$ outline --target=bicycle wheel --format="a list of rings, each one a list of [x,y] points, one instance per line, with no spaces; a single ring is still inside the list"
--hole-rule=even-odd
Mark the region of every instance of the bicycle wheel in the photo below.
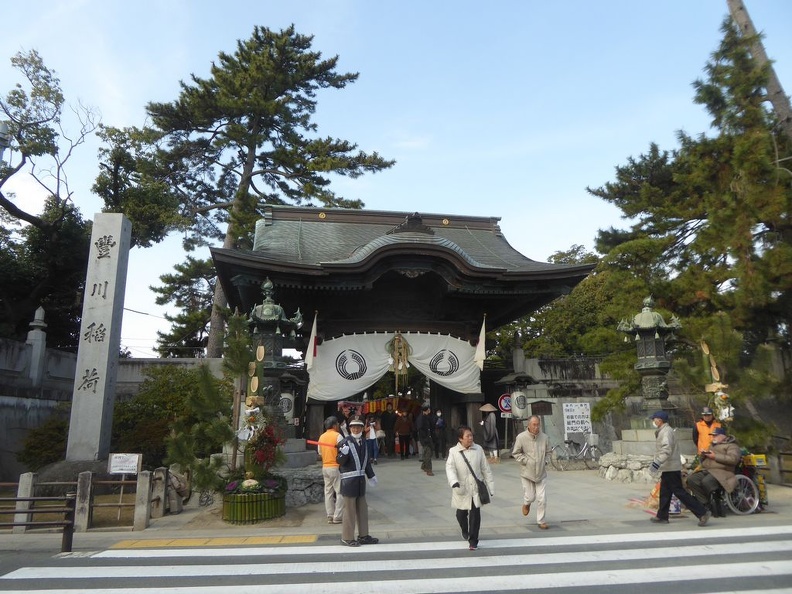
[[[584,458],[584,461],[588,469],[599,469],[599,460],[602,454],[597,446],[590,446]]]
[[[551,463],[556,470],[562,471],[567,469],[571,456],[569,449],[564,445],[556,445],[551,450],[550,459],[551,457]]]
[[[739,473],[736,477],[738,482],[733,492],[726,496],[726,502],[728,506],[735,514],[742,515],[747,515],[755,512],[759,505],[759,493],[756,484],[748,477]]]

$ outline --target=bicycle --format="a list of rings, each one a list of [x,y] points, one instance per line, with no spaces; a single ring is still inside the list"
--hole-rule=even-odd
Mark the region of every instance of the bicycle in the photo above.
[[[584,441],[582,445],[571,439],[566,439],[563,444],[556,445],[551,448],[550,457],[550,462],[555,469],[561,471],[569,469],[572,465],[574,461],[582,460],[588,469],[595,469],[599,467],[599,460],[602,454],[601,450],[594,443],[590,443],[589,439],[593,434],[579,434],[584,437]],[[572,453],[571,446],[579,449],[576,453]],[[593,442],[596,440],[596,435],[591,441]]]

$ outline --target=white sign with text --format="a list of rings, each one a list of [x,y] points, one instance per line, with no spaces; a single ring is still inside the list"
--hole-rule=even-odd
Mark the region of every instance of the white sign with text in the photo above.
[[[588,434],[592,432],[590,404],[587,402],[581,402],[577,403],[563,403],[564,428],[565,434],[576,433],[583,433]]]
[[[110,453],[108,463],[108,473],[113,474],[136,474],[140,472],[142,465],[142,454],[138,453]]]

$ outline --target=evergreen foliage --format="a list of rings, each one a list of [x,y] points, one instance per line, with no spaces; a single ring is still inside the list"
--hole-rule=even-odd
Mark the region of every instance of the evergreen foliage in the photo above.
[[[165,367],[152,367],[145,370],[145,378],[138,392],[133,398],[117,402],[114,409],[111,443],[112,451],[143,453],[143,465],[149,470],[162,466],[166,457],[166,440],[171,433],[173,427],[181,418],[188,422],[198,422],[197,418],[191,415],[189,401],[199,389],[199,374],[197,369],[173,365]]]
[[[61,119],[65,101],[57,74],[47,67],[36,50],[17,53],[10,61],[23,78],[0,101],[0,119],[8,125],[9,151],[5,153],[6,161],[0,163],[0,291],[0,336],[15,339],[23,339],[38,307],[45,307],[49,346],[66,350],[77,350],[81,297],[87,264],[90,225],[83,220],[69,190],[65,170],[69,157],[95,127],[93,111],[82,106],[73,110],[81,128],[77,134],[69,134],[63,128]],[[4,188],[11,179],[25,173],[49,193],[40,214],[25,210]]]
[[[758,67],[749,50],[755,39],[743,36],[728,18],[722,25],[723,39],[705,68],[706,78],[694,82],[695,102],[703,106],[713,119],[711,132],[694,137],[679,131],[679,149],[665,152],[652,142],[647,152],[615,168],[615,180],[588,192],[617,206],[630,224],[629,228],[600,230],[596,248],[602,256],[593,274],[573,290],[519,324],[527,356],[603,356],[601,371],[624,383],[594,406],[595,419],[622,405],[626,397],[640,394],[640,378],[632,368],[635,361],[634,344],[622,342],[615,329],[620,319],[633,317],[644,297],[652,295],[666,321],[672,312],[680,318],[683,328],[678,342],[669,345],[675,362],[673,370],[689,393],[706,402],[705,384],[713,381],[701,360],[700,340],[706,340],[723,369],[733,402],[742,413],[737,418],[747,426],[740,436],[745,445],[766,445],[767,427],[759,441],[750,401],[760,397],[790,398],[790,380],[770,373],[780,351],[788,358],[792,347],[790,325],[792,314],[792,172],[784,165],[792,153],[792,142],[777,125],[766,95],[769,66]]]
[[[50,417],[38,426],[28,431],[22,443],[22,448],[16,454],[17,460],[26,466],[30,471],[35,472],[48,465],[65,459],[67,445],[70,409],[70,404],[60,404]]]
[[[175,274],[167,274],[160,277],[164,285],[150,287],[153,292],[157,294],[155,301],[159,306],[172,303],[181,310],[175,317],[165,313],[165,318],[172,324],[169,333],[158,332],[157,349],[160,356],[170,358],[202,358],[206,346],[214,289],[216,281],[214,267],[210,260],[196,259],[188,256],[184,263],[175,265]]]
[[[201,365],[197,371],[197,389],[187,401],[187,415],[175,419],[171,427],[171,433],[166,439],[167,456],[165,462],[169,464],[177,463],[185,470],[189,469],[194,486],[199,489],[220,490],[225,483],[220,476],[226,466],[221,458],[212,456],[233,439],[234,435],[230,419],[232,399],[232,387],[229,381],[217,382],[206,365]]]
[[[331,176],[356,177],[388,168],[394,164],[375,153],[365,153],[350,141],[319,136],[313,119],[320,90],[344,88],[358,79],[358,73],[337,73],[337,57],[325,59],[312,48],[312,37],[298,34],[292,26],[279,32],[256,26],[250,39],[238,42],[234,53],[220,52],[207,79],[192,75],[174,102],[148,104],[147,111],[153,125],[148,130],[106,130],[112,146],[104,153],[126,168],[115,177],[104,176],[102,187],[117,179],[123,188],[146,193],[160,187],[167,195],[158,204],[169,204],[168,197],[178,196],[179,212],[168,224],[185,225],[184,246],[187,251],[219,241],[225,248],[250,249],[255,221],[263,216],[263,207],[268,204],[321,205],[327,207],[361,208],[361,200],[341,198],[331,188]],[[193,311],[209,309],[212,316],[208,349],[210,357],[220,356],[226,299],[217,285],[212,301],[180,305],[189,319]],[[145,138],[150,143],[147,148],[135,143]],[[167,354],[175,356],[191,356],[184,352]],[[124,182],[135,174],[132,184]]]

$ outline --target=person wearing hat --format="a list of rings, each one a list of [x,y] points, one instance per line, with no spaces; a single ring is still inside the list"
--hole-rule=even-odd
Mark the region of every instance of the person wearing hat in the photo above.
[[[499,442],[496,424],[496,419],[495,412],[498,410],[491,404],[488,403],[480,407],[480,411],[484,414],[481,423],[483,428],[484,438],[483,446],[489,457],[490,463],[499,463]]]
[[[706,504],[710,501],[710,495],[722,487],[726,493],[731,493],[737,485],[737,479],[735,475],[735,469],[742,457],[741,449],[734,437],[728,435],[722,427],[715,427],[711,433],[711,444],[708,449],[699,452],[701,463],[699,467],[695,472],[688,476],[687,483],[688,488],[698,500]],[[716,516],[722,516],[723,512],[716,503],[715,509],[711,510]]]
[[[711,438],[710,434],[713,429],[722,427],[721,423],[715,419],[712,408],[706,406],[701,409],[701,416],[694,426],[692,432],[692,438],[697,447],[698,452],[709,449]]]
[[[668,413],[664,411],[657,411],[650,417],[656,429],[656,436],[655,455],[649,469],[653,476],[660,473],[659,507],[656,516],[650,517],[651,522],[669,524],[669,512],[672,495],[676,496],[699,520],[698,525],[702,527],[707,524],[712,514],[703,504],[684,489],[681,475],[682,465],[679,447],[674,430],[668,423],[669,419]]]
[[[366,498],[366,478],[373,487],[377,484],[377,479],[373,470],[363,435],[364,423],[363,417],[359,415],[352,415],[348,421],[350,435],[338,444],[337,460],[341,479],[341,494],[344,499],[344,505],[341,543],[346,546],[355,547],[360,545],[377,544],[379,540],[370,536],[368,521],[368,510]],[[357,524],[358,538],[354,537]]]
[[[428,476],[434,476],[432,469],[433,445],[432,435],[433,431],[433,427],[431,415],[431,407],[427,405],[423,405],[421,413],[416,420],[416,426],[419,440],[421,447],[421,470],[425,472]]]

